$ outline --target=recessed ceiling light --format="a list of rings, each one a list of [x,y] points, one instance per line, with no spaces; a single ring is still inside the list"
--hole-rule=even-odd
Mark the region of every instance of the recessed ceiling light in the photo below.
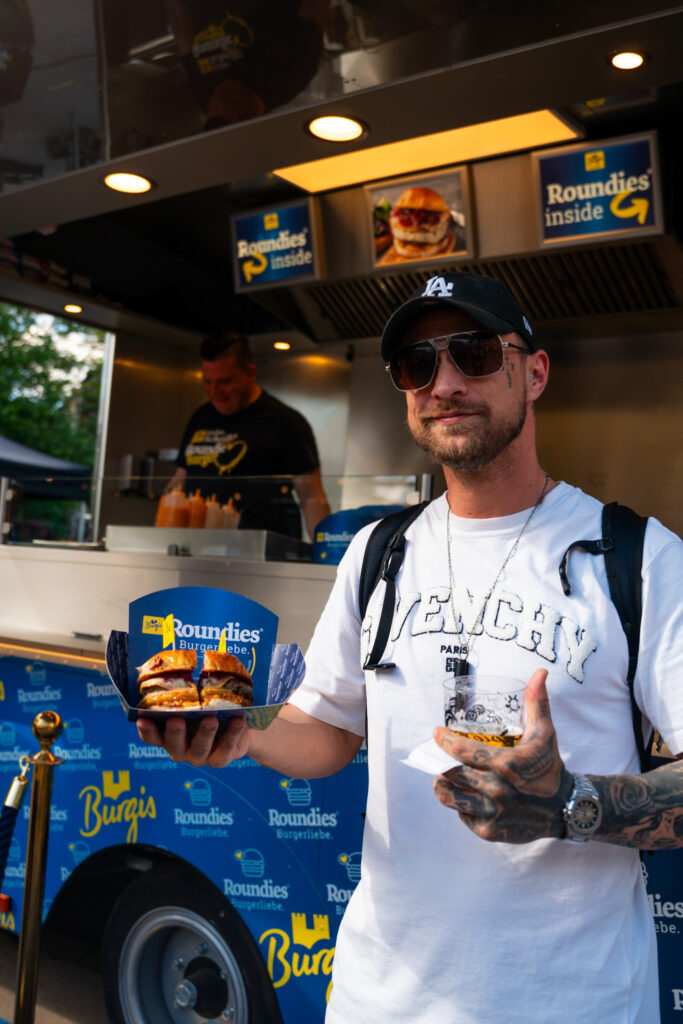
[[[327,141],[338,142],[345,142],[352,141],[360,137],[366,132],[366,128],[360,121],[344,116],[321,116],[310,121],[307,126],[307,130],[317,138]]]
[[[153,186],[153,182],[149,179],[138,174],[123,172],[115,172],[105,176],[104,183],[110,188],[116,191],[132,194],[144,193],[150,190]]]
[[[622,51],[615,54],[611,57],[611,62],[614,67],[620,70],[633,70],[642,66],[644,62],[645,58],[643,54],[635,51]]]
[[[278,350],[285,351],[289,350],[291,347],[291,343],[284,341],[277,341],[273,343],[273,347]]]
[[[503,153],[538,148],[559,142],[576,140],[580,131],[551,110],[541,110],[401,141],[342,153],[297,165],[273,169],[275,174],[310,192],[320,192],[442,166],[447,162],[464,163]]]
[[[82,306],[76,304],[72,304],[70,303],[63,306],[64,311],[71,314],[80,314],[82,311]]]

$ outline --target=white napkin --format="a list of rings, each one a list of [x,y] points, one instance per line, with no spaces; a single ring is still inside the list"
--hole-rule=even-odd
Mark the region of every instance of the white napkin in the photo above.
[[[460,762],[450,756],[438,746],[434,739],[430,738],[412,749],[406,758],[401,762],[411,767],[419,769],[432,775],[439,775],[461,764]]]

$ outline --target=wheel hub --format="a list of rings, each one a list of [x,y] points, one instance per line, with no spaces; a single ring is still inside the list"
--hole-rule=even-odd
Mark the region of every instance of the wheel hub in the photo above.
[[[208,957],[197,957],[188,964],[183,980],[176,987],[174,995],[174,1005],[180,1009],[192,1009],[200,1017],[209,1020],[219,1017],[226,1011],[229,992],[227,984],[218,964]]]

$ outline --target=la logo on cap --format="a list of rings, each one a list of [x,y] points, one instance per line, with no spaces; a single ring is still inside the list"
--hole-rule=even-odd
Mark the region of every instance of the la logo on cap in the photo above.
[[[453,282],[446,283],[442,276],[434,276],[427,281],[422,296],[429,297],[435,296],[442,297],[451,297],[453,289]]]

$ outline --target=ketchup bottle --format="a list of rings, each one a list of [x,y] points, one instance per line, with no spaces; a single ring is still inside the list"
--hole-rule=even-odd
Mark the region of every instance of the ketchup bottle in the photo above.
[[[204,526],[207,512],[207,504],[203,498],[199,489],[197,489],[192,497],[188,499],[189,515],[189,528],[200,528]]]

